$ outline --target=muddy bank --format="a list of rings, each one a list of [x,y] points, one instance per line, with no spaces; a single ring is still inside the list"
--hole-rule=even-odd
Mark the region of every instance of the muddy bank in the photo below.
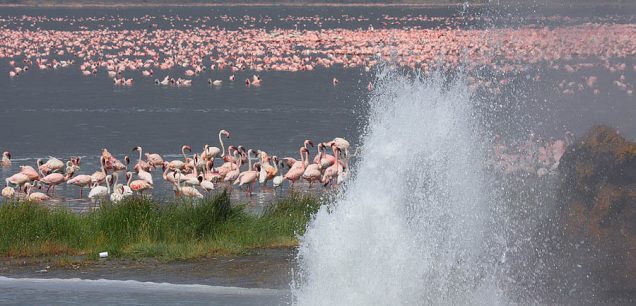
[[[125,280],[134,280],[148,282],[183,284],[199,284],[215,286],[254,288],[288,289],[291,278],[290,272],[294,263],[295,249],[281,248],[279,249],[259,249],[245,255],[222,256],[183,261],[160,262],[154,259],[133,260],[115,259],[109,259],[76,263],[69,262],[62,264],[52,259],[42,259],[36,260],[3,258],[0,263],[0,275],[13,278],[67,278]]]

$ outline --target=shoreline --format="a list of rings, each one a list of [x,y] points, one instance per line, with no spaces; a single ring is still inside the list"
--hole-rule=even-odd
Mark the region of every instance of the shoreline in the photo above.
[[[135,8],[188,7],[279,7],[450,7],[463,6],[463,3],[437,3],[433,2],[429,3],[349,3],[280,3],[259,2],[255,3],[185,3],[181,4],[177,3],[101,3],[80,3],[58,4],[53,3],[49,4],[15,4],[1,3],[0,7],[29,8]],[[489,5],[486,3],[470,3],[469,6],[484,6]]]
[[[463,3],[444,2],[438,3],[434,2],[428,3],[280,3],[258,2],[256,3],[185,3],[181,4],[177,3],[76,3],[60,4],[56,3],[38,4],[18,4],[0,3],[0,8],[16,8],[35,9],[39,8],[48,9],[83,9],[87,8],[104,9],[141,8],[228,8],[237,7],[241,8],[254,7],[278,7],[301,8],[305,7],[314,8],[318,8],[322,7],[329,8],[379,8],[383,7],[406,8],[451,8],[464,6]],[[624,7],[636,8],[636,3],[622,3],[618,2],[608,3],[596,3],[591,2],[573,3],[561,3],[555,2],[538,5],[517,4],[513,7],[544,7],[548,8],[559,7],[607,7],[626,8]],[[497,7],[497,5],[490,3],[467,3],[466,7]]]
[[[211,256],[179,260],[162,261],[155,258],[127,259],[123,258],[110,258],[98,260],[78,259],[78,261],[63,262],[55,261],[56,257],[2,258],[0,265],[0,276],[10,278],[65,279],[75,278],[89,280],[96,280],[100,279],[180,284],[197,284],[215,286],[279,289],[288,289],[289,280],[289,271],[293,268],[296,248],[267,248],[254,250],[248,254]]]

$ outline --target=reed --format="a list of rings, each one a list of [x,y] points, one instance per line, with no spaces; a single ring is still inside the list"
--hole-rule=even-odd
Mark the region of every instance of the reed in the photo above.
[[[88,259],[96,259],[99,252],[108,251],[111,256],[126,258],[138,258],[151,257],[163,260],[186,259],[222,254],[241,254],[256,248],[281,247],[291,247],[298,244],[298,235],[302,234],[307,223],[320,204],[316,196],[293,193],[269,206],[261,216],[247,214],[242,205],[231,205],[229,192],[224,191],[199,201],[178,200],[172,203],[159,203],[147,198],[137,197],[129,198],[117,204],[104,202],[99,209],[86,214],[77,214],[62,208],[50,209],[40,204],[25,202],[6,202],[0,205],[0,256],[11,257],[84,256]]]

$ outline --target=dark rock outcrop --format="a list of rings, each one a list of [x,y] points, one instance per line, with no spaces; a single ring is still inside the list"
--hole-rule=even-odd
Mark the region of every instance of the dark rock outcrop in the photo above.
[[[598,126],[593,128],[573,145],[569,147],[561,160],[559,168],[561,182],[559,199],[561,203],[561,221],[566,241],[573,245],[587,244],[585,255],[579,257],[593,275],[614,290],[633,294],[636,290],[636,143],[628,141],[614,129],[602,126]]]

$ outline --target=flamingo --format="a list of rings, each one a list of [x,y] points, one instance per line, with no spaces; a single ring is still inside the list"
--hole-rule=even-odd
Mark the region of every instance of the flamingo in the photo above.
[[[213,161],[209,161],[207,162],[206,163],[206,167],[204,175],[204,179],[213,183],[217,183],[218,181],[222,179],[221,175],[214,169],[214,165]]]
[[[215,188],[214,184],[210,181],[209,180],[205,180],[203,176],[201,175],[198,177],[199,181],[199,186],[208,192],[211,192]]]
[[[300,147],[300,152],[301,160],[294,163],[288,171],[284,176],[284,178],[290,181],[291,181],[291,186],[293,186],[296,181],[304,174],[305,166],[305,153],[309,154],[308,153],[308,149],[304,147]]]
[[[234,185],[239,185],[240,188],[244,185],[247,185],[247,195],[252,195],[253,184],[257,181],[259,173],[261,168],[259,162],[254,164],[252,170],[251,159],[249,156],[251,151],[251,148],[248,152],[248,159],[250,164],[248,170],[243,172],[239,174],[238,178],[234,181]]]
[[[2,167],[10,167],[12,163],[11,160],[11,156],[10,152],[6,151],[2,153]]]
[[[338,175],[341,170],[340,169],[341,166],[338,161],[339,153],[342,151],[334,144],[332,144],[331,147],[333,151],[336,161],[333,165],[325,169],[325,171],[321,180],[321,181],[325,187],[335,178],[337,178]]]
[[[222,154],[221,157],[222,159],[225,155],[225,147],[223,141],[222,136],[226,136],[227,139],[231,138],[230,137],[230,133],[223,129],[219,131],[218,136],[219,142],[221,146],[221,150],[217,147],[210,147],[206,145],[204,150],[201,155],[202,159],[206,160],[215,159],[218,154]]]
[[[266,152],[264,151],[258,151],[258,156],[259,154],[261,164],[261,168],[259,174],[259,182],[262,186],[263,185],[267,184],[267,182],[275,177],[278,171],[277,167],[273,167],[270,163],[270,159]]]
[[[29,183],[26,183],[24,189],[26,195],[25,199],[29,201],[36,202],[38,203],[46,201],[50,199],[51,198],[47,195],[43,193],[39,192],[32,193],[31,191],[33,186]]]
[[[272,179],[273,187],[275,191],[276,189],[277,188],[282,187],[282,183],[284,182],[284,178],[282,172],[283,171],[279,171],[279,162],[280,162],[277,157],[278,156],[273,156],[272,158],[274,162],[274,166],[279,174]],[[285,166],[281,164],[281,166],[283,166],[284,167]]]
[[[14,185],[19,187],[20,188],[21,188],[27,183],[30,181],[29,177],[25,174],[21,173],[17,173],[5,179],[6,186]]]
[[[322,173],[321,174],[322,167],[320,164],[316,163],[312,163],[306,167],[301,177],[309,182],[309,187],[311,188],[313,182],[315,181],[319,181],[321,177]]]
[[[89,175],[82,174],[70,179],[65,182],[69,185],[75,185],[79,187],[80,187],[80,199],[83,195],[83,191],[84,187],[89,187],[92,182],[92,177]]]
[[[136,180],[132,180],[132,174],[131,172],[127,172],[127,176],[129,176],[128,183],[127,185],[130,187],[133,192],[137,191],[142,195],[143,195],[143,191],[146,190],[153,189],[153,186],[147,182],[148,181],[142,179]]]
[[[124,199],[124,189],[123,185],[118,188],[116,185],[113,190],[113,191],[110,195],[110,201],[114,203],[118,203]]]
[[[181,151],[184,159],[183,161],[179,160],[174,160],[169,162],[169,168],[173,170],[183,170],[185,167],[188,159],[186,155],[185,151],[191,152],[191,147],[187,145],[183,145]]]
[[[143,150],[141,146],[136,146],[138,147],[133,148],[133,152],[138,150],[139,154],[137,163],[134,167],[134,171],[135,169],[137,172],[138,177],[146,181],[150,184],[153,185],[153,180],[152,175],[148,172],[146,171],[150,170],[151,166],[150,164],[145,161],[142,160],[142,152]]]
[[[73,173],[72,171],[64,175],[60,173],[52,173],[48,175],[42,177],[39,181],[44,184],[48,185],[47,193],[52,189],[54,195],[56,186],[63,183],[68,181],[71,177],[72,177]]]
[[[196,188],[188,186],[183,186],[182,188],[180,181],[181,171],[177,170],[175,175],[177,179],[176,178],[177,183],[175,184],[176,192],[177,196],[184,196],[192,198],[198,198],[202,200],[203,196]]]
[[[323,142],[318,145],[318,154],[316,155],[314,159],[314,163],[319,164],[320,164],[322,170],[334,164],[335,162],[335,157],[332,155],[326,153],[326,146]]]
[[[197,167],[193,167],[193,173],[187,174],[183,176],[180,176],[180,180],[186,185],[193,185],[191,186],[199,185],[200,181],[199,180],[199,176]],[[196,153],[193,158],[193,162],[196,164],[198,160],[198,156]]]
[[[118,171],[127,171],[128,168],[127,167],[130,163],[130,159],[128,156],[124,156],[124,163],[120,162],[119,160],[115,159],[112,160],[112,164],[111,169],[112,167],[113,172]]]
[[[15,195],[15,190],[13,187],[7,186],[3,188],[1,193],[3,198],[6,199],[12,199]]]
[[[154,153],[145,153],[146,159],[148,163],[154,167],[164,166],[164,161],[160,154]]]
[[[162,177],[164,180],[173,184],[175,184],[176,180],[175,176],[175,172],[171,169],[170,170],[169,163],[167,162],[165,162],[163,168],[163,172]]]
[[[345,157],[349,157],[349,153],[350,143],[346,140],[344,138],[336,137],[331,141],[326,144],[328,146],[332,146],[330,145],[334,144],[343,152]]]
[[[39,180],[40,176],[39,174],[33,167],[29,166],[20,166],[20,172],[28,177],[30,181],[34,181]]]
[[[231,183],[233,182],[239,177],[240,173],[240,167],[242,166],[243,160],[240,158],[235,158],[236,162],[233,168],[231,167],[227,167],[223,169],[228,169],[224,177],[224,182],[228,182]],[[237,154],[238,150],[237,152],[236,150],[234,154]],[[251,168],[251,164],[250,162],[250,166]]]
[[[101,170],[99,171],[97,171],[91,175],[91,180],[93,184],[103,182],[106,178],[107,174],[105,168],[105,159],[102,155],[102,157],[100,157]]]
[[[42,173],[47,174],[54,172],[61,172],[65,165],[62,161],[54,157],[49,157],[49,159],[45,162],[44,162],[40,159],[39,158],[36,162],[38,166],[38,170]]]
[[[101,198],[108,198],[111,192],[110,185],[112,179],[112,175],[107,175],[104,180],[106,186],[101,186],[99,182],[94,182],[88,196],[89,199],[94,200]]]
[[[218,86],[222,85],[222,80],[216,80],[212,81],[211,79],[208,79],[208,84],[216,86]]]

